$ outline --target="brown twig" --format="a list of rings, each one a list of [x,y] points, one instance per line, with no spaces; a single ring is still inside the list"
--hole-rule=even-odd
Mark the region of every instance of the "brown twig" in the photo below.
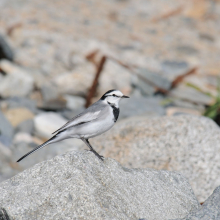
[[[181,6],[164,14],[158,17],[153,18],[152,21],[153,22],[158,22],[158,21],[166,19],[172,16],[174,16],[180,13],[181,11],[182,13],[183,7]]]
[[[99,51],[98,49],[92,52],[87,55],[86,54],[86,59],[91,62],[98,68],[98,64],[99,65],[95,59]]]
[[[143,76],[136,71],[135,72],[135,68],[139,68],[137,66],[131,65],[133,66],[124,63],[121,61],[115,58],[111,57],[108,57],[111,59],[124,67],[130,70],[131,72],[132,73],[136,75],[137,75],[137,77],[144,81],[155,88],[155,90],[160,92],[164,94],[167,94],[169,91],[163,88],[159,87],[154,83]]]
[[[7,35],[10,36],[12,35],[13,31],[17,28],[21,27],[22,25],[22,23],[18,22],[20,23],[16,23],[7,28]]]
[[[97,69],[95,77],[93,81],[93,83],[90,89],[89,90],[86,100],[86,102],[85,107],[87,108],[91,103],[91,101],[94,96],[95,95],[98,83],[98,80],[102,71],[103,68],[106,61],[106,56],[103,56],[100,61],[97,67]]]
[[[136,69],[140,67],[133,65],[129,65],[113,57],[109,56],[103,56],[98,64],[94,57],[96,57],[99,50],[96,50],[94,51],[86,56],[87,60],[88,60],[93,63],[96,67],[97,71],[91,87],[89,90],[86,100],[85,108],[86,107],[88,107],[91,103],[91,101],[94,96],[95,95],[98,83],[98,80],[100,76],[102,70],[107,58],[110,59],[129,70],[132,74],[136,75],[137,77],[145,82],[150,85],[154,87],[157,92],[160,92],[164,94],[168,94],[171,89],[172,89],[178,85],[185,77],[190,75],[196,73],[197,69],[197,67],[195,67],[191,69],[185,73],[179,76],[175,79],[173,81],[171,85],[170,90],[166,90],[166,89],[159,87],[153,82],[149,80],[145,77],[137,72]]]
[[[172,81],[171,89],[175,87],[181,82],[182,82],[185,77],[191,75],[191,74],[195,74],[198,68],[196,67],[195,67],[191,69],[185,73],[177,77],[176,76],[176,80],[175,78],[173,82]]]

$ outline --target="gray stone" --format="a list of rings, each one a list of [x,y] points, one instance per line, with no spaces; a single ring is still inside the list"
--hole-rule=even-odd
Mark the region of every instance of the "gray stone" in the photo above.
[[[85,105],[85,99],[81,97],[77,96],[65,95],[64,98],[65,98],[67,102],[66,107],[71,110],[76,111],[79,109],[83,109]]]
[[[13,53],[13,52],[11,48],[5,39],[1,34],[0,36],[0,59],[7,59],[12,61],[14,56]]]
[[[192,212],[185,217],[181,219],[175,219],[178,220],[219,220],[220,218],[220,186],[216,188],[211,196],[205,201],[203,205],[196,210]]]
[[[0,142],[4,145],[8,147],[10,147],[12,143],[12,138],[8,138],[10,137],[4,135],[0,135]]]
[[[139,68],[138,71],[139,74],[147,80],[146,82],[144,79],[137,76],[134,76],[132,80],[132,84],[136,87],[140,89],[141,93],[144,95],[152,95],[156,90],[155,86],[156,87],[163,88],[161,89],[169,90],[171,86],[171,82],[160,74],[161,73],[151,71],[151,70],[146,69],[142,68]]]
[[[168,60],[166,60],[161,63],[161,70],[165,75],[168,78],[172,81],[177,77],[189,71],[189,67],[190,68],[188,63],[184,61]]]
[[[136,117],[125,119],[120,121],[109,131],[99,136],[94,138],[90,141],[93,147],[103,156],[113,158],[117,160],[125,166],[129,167],[163,169],[174,171],[175,170],[187,177],[196,195],[200,202],[204,202],[206,199],[220,183],[220,154],[216,153],[220,151],[220,129],[213,121],[207,118],[187,115],[167,117],[154,117],[150,118],[144,117]]]
[[[180,99],[173,99],[172,102],[173,105],[176,106],[183,108],[195,109],[202,113],[205,111],[205,106],[201,104],[197,104],[192,102],[185,101]]]
[[[198,54],[199,52],[199,50],[192,45],[180,45],[175,48],[177,52],[178,52],[183,55],[190,55],[190,56],[194,55],[194,56]]]
[[[71,152],[48,161],[42,162],[10,179],[0,184],[0,207],[4,208],[12,219],[85,219],[137,219],[145,217],[150,220],[163,218],[164,219],[181,218],[200,206],[187,180],[181,175],[175,172],[163,171],[159,171],[151,169],[130,169],[123,167],[118,163],[112,159],[106,158],[103,162],[96,157],[92,152],[87,151],[83,152]]]
[[[46,113],[42,113],[36,116],[35,115],[34,122],[35,130],[37,135],[42,138],[50,138],[52,133],[56,130],[60,128],[62,126],[68,121],[58,114],[53,112],[44,112]]]
[[[11,124],[10,123],[6,118],[2,112],[0,110],[0,134],[4,135],[10,138],[14,137],[13,136],[14,130]]]
[[[30,119],[26,120],[22,122],[16,127],[15,131],[18,132],[25,132],[31,134],[35,133],[34,132],[34,124],[33,119]]]
[[[5,100],[5,101],[7,105],[8,108],[12,108],[25,107],[27,108],[35,114],[39,112],[36,107],[36,102],[30,99],[23,97],[12,97]]]
[[[25,72],[26,71],[17,66],[11,63],[4,60],[0,63],[0,67],[3,71],[7,73],[7,75],[1,80],[0,85],[0,95],[5,98],[15,96],[24,97],[29,95],[33,89],[34,85],[34,80],[31,75]]]
[[[146,97],[148,98],[142,97],[130,96],[130,99],[128,99],[121,101],[120,106],[120,110],[119,119],[120,119],[128,117],[140,115],[151,116],[165,115],[165,108],[159,103],[163,100],[161,98],[157,97]]]
[[[0,142],[0,182],[13,176],[14,174],[15,176],[15,172],[13,172],[13,170],[11,166],[12,165],[11,161],[12,163],[11,157],[12,159],[12,153],[11,149],[10,149],[6,146]]]
[[[213,99],[212,97],[205,94],[193,88],[182,85],[181,85],[176,88],[172,89],[169,94],[170,95],[173,97],[188,101],[195,103],[206,105],[211,105],[209,104],[213,103]]]
[[[66,108],[66,100],[61,96],[59,97],[58,97],[52,100],[50,100],[39,102],[37,106],[42,110],[51,111],[58,111]]]
[[[19,165],[19,170],[16,170],[16,174],[40,162],[51,159],[58,155],[60,155],[66,152],[73,150],[77,151],[81,151],[85,149],[88,149],[82,141],[78,139],[68,139],[61,142],[59,142],[49,145],[42,149],[36,152],[32,155],[26,158],[20,163],[15,163]],[[18,137],[17,140],[14,140],[14,146],[12,150],[13,155],[12,156],[12,161],[16,161],[26,153],[32,150],[40,144],[41,144],[45,141],[41,140],[40,142],[28,142],[28,139],[19,142],[19,141]]]
[[[57,99],[59,95],[56,87],[54,87],[56,86],[50,83],[46,83],[42,85],[41,89],[41,93],[43,97],[44,102],[45,101],[49,101],[52,100]]]
[[[53,79],[53,83],[54,83],[60,95],[61,94],[66,94],[75,95],[86,96],[87,94],[88,89],[90,88],[94,77],[95,69],[93,65],[89,63],[85,63],[84,65],[78,68],[74,69],[74,71],[69,72],[61,74],[57,76]]]

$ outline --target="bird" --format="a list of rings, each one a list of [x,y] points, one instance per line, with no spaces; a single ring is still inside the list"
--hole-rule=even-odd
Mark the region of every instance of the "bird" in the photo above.
[[[40,149],[50,144],[58,142],[66,139],[73,138],[81,139],[88,147],[90,151],[94,153],[99,159],[103,161],[104,157],[100,155],[94,150],[89,141],[89,139],[102,134],[112,128],[116,122],[118,118],[120,110],[119,109],[119,103],[122,99],[130,97],[124,95],[121,91],[113,89],[108,91],[96,102],[90,106],[81,113],[77,115],[70,120],[59,129],[52,133],[54,135],[50,139],[35,148],[16,161],[19,162],[28,156]]]

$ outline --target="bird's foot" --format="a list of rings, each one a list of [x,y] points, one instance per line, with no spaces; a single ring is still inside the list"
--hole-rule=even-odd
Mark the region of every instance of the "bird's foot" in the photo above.
[[[92,150],[87,150],[93,152],[100,160],[104,161],[104,157],[98,154],[96,151]]]

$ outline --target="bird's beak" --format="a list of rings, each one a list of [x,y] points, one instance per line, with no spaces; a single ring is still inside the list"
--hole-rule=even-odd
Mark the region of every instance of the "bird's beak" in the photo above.
[[[122,98],[130,98],[130,97],[123,95]]]

